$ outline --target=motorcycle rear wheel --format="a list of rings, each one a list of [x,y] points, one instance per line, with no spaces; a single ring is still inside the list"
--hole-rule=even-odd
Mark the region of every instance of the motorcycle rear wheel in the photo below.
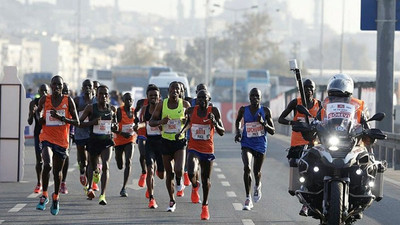
[[[343,196],[343,183],[339,181],[332,181],[330,185],[330,191],[331,191],[330,195],[329,210],[328,208],[327,223],[329,225],[338,225],[342,224],[342,216]]]

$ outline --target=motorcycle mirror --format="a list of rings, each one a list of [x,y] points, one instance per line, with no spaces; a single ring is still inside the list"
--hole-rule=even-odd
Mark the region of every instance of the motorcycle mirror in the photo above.
[[[383,140],[387,138],[387,135],[382,132],[381,130],[373,128],[374,129],[369,129],[366,131],[366,135],[374,139]]]
[[[302,114],[304,114],[310,117],[313,117],[305,106],[301,105],[297,105],[296,108],[296,110],[300,112]]]
[[[377,113],[369,119],[367,120],[370,121],[379,121],[383,120],[386,115],[386,114],[382,112],[378,112],[380,113]]]

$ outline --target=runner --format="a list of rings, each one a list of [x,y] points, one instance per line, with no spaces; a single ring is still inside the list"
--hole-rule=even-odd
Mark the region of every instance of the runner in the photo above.
[[[141,115],[141,122],[138,127],[146,127],[146,134],[147,138],[145,148],[146,158],[146,162],[148,174],[146,180],[147,190],[146,192],[148,196],[149,200],[148,208],[157,208],[158,206],[154,197],[154,171],[157,170],[157,175],[160,179],[164,179],[164,173],[165,171],[163,163],[161,149],[162,149],[161,136],[161,131],[160,126],[152,127],[149,126],[149,121],[156,107],[160,100],[160,91],[158,87],[154,86],[149,86],[146,91],[149,104],[143,107]]]
[[[115,131],[116,134],[114,138],[115,146],[115,157],[117,164],[118,169],[121,170],[123,169],[123,165],[125,164],[123,183],[120,193],[120,197],[128,197],[128,193],[127,193],[125,188],[131,172],[132,159],[134,152],[134,145],[137,136],[133,129],[135,119],[134,114],[133,101],[131,93],[125,93],[123,96],[123,102],[124,104],[117,109],[117,113],[118,131]]]
[[[92,167],[88,167],[88,154],[87,152],[88,148],[88,144],[90,136],[90,127],[76,127],[74,136],[75,140],[75,143],[77,147],[77,159],[79,167],[80,175],[80,182],[86,189],[88,184],[87,179],[88,174],[93,172],[91,168]],[[89,79],[87,79],[82,82],[81,94],[73,99],[76,105],[79,116],[81,116],[84,110],[87,105],[95,103],[96,99],[94,95],[95,91],[94,90],[94,83]],[[92,183],[92,190],[98,191],[97,183]],[[88,122],[88,118],[86,120],[80,122]]]
[[[89,159],[90,166],[94,172],[92,173],[88,173],[88,185],[87,195],[89,200],[93,199],[95,196],[92,186],[92,181],[97,184],[101,177],[101,193],[99,199],[99,205],[106,205],[107,203],[105,196],[105,193],[109,177],[109,163],[112,153],[112,146],[114,146],[112,131],[116,129],[115,122],[115,117],[116,109],[109,104],[109,90],[107,86],[99,85],[97,92],[97,103],[87,105],[79,121],[83,121],[89,116],[89,122],[82,122],[82,127],[90,127],[90,137],[88,145]],[[100,168],[96,167],[99,161],[99,157],[101,157],[102,165],[102,176],[100,173]]]
[[[235,123],[236,131],[235,142],[241,142],[242,155],[242,159],[244,166],[244,181],[246,196],[246,198],[243,210],[251,210],[253,204],[250,196],[251,180],[252,182],[251,171],[251,163],[254,158],[253,168],[255,183],[253,197],[254,202],[258,202],[262,198],[261,187],[261,168],[264,161],[267,148],[267,132],[272,135],[275,133],[275,130],[271,115],[270,109],[264,106],[260,105],[261,99],[261,91],[256,88],[252,88],[249,94],[250,105],[246,106],[242,106],[239,110]],[[243,118],[244,124],[242,135],[240,131],[240,123]]]
[[[162,143],[163,147],[162,152],[163,161],[166,172],[166,185],[170,199],[169,206],[166,211],[174,212],[176,208],[176,205],[174,193],[174,176],[177,177],[176,187],[178,192],[183,190],[184,186],[182,180],[185,156],[185,148],[186,142],[183,134],[175,141],[175,134],[179,133],[182,128],[185,121],[184,112],[191,105],[186,101],[180,98],[179,99],[180,85],[175,80],[169,84],[169,98],[163,100],[162,104],[157,104],[149,123],[151,127],[163,126],[162,131]]]
[[[42,155],[44,163],[44,167],[42,175],[43,193],[36,208],[40,210],[45,210],[45,206],[49,202],[48,197],[48,186],[50,174],[50,170],[53,169],[54,183],[54,192],[52,196],[51,214],[56,215],[59,213],[59,196],[60,182],[62,178],[62,174],[61,172],[68,154],[67,150],[69,146],[69,124],[77,126],[79,125],[79,120],[77,120],[77,114],[74,102],[71,97],[62,94],[63,84],[63,77],[56,75],[51,80],[52,95],[42,96],[38,104],[37,115],[43,111],[43,117],[40,118],[43,123],[42,132],[40,135],[40,140],[42,144]]]
[[[70,147],[72,143],[73,139],[70,137],[72,137],[73,129],[74,126],[72,126],[69,124],[68,123],[69,131],[69,142],[70,144],[68,149],[67,150],[67,155],[62,171],[62,180],[60,186],[60,192],[63,194],[68,194],[68,188],[67,190],[66,180],[69,167],[69,159]],[[70,96],[68,84],[64,82],[63,85],[62,94],[65,95]]]
[[[190,180],[192,184],[192,188],[191,201],[194,203],[200,203],[200,197],[198,191],[200,187],[199,176],[199,170],[201,167],[201,180],[203,188],[203,198],[201,218],[203,220],[208,220],[210,217],[208,207],[208,200],[209,190],[211,186],[211,181],[210,177],[215,157],[214,152],[214,144],[213,140],[215,129],[220,136],[224,135],[225,130],[222,122],[218,108],[209,105],[210,95],[207,90],[199,90],[197,96],[197,105],[191,107],[186,111],[187,119],[184,129],[175,137],[179,138],[180,134],[184,132],[190,128],[190,135],[187,150],[188,148],[188,171]]]
[[[29,107],[28,124],[32,126],[33,120],[35,121],[34,130],[34,141],[36,161],[35,169],[37,178],[37,183],[34,189],[34,193],[39,193],[42,189],[41,181],[42,177],[43,162],[41,154],[41,149],[39,137],[42,127],[37,118],[35,115],[38,105],[39,100],[42,96],[47,95],[49,90],[49,86],[46,84],[42,84],[39,88],[38,92],[39,96],[31,101]]]

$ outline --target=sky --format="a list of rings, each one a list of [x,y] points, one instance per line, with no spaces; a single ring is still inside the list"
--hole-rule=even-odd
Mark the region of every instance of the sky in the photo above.
[[[324,0],[324,22],[333,28],[336,32],[340,33],[342,28],[342,22],[343,2],[345,2],[344,18],[345,18],[344,28],[345,32],[355,33],[360,31],[360,10],[361,0]],[[126,11],[139,11],[143,13],[150,13],[164,16],[170,18],[176,17],[176,5],[179,0],[119,0],[120,9]],[[291,14],[298,19],[303,19],[309,23],[312,23],[314,14],[314,4],[315,0],[286,0]],[[196,0],[196,7],[197,13],[196,17],[200,18],[205,16],[205,4],[206,0]],[[91,0],[91,3],[96,6],[111,6],[114,4],[114,0]],[[184,3],[185,16],[187,17],[190,12],[190,4],[192,0],[180,0]],[[249,6],[253,4],[268,4],[268,0],[251,0]],[[210,5],[217,4],[223,5],[226,0],[210,0]],[[42,1],[54,3],[57,0],[29,0],[37,2]],[[322,0],[317,1],[322,2]]]

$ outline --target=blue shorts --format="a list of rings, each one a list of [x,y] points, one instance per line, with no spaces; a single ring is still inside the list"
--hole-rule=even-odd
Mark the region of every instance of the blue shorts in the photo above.
[[[190,149],[189,148],[188,153],[192,153],[198,157],[199,161],[214,161],[216,157],[214,156],[216,155],[212,154],[201,153],[195,150]]]
[[[67,158],[69,153],[66,148],[64,148],[58,145],[51,143],[47,141],[42,141],[41,143],[43,148],[49,147],[53,152],[53,154],[55,154],[59,155],[62,159],[66,159]]]

